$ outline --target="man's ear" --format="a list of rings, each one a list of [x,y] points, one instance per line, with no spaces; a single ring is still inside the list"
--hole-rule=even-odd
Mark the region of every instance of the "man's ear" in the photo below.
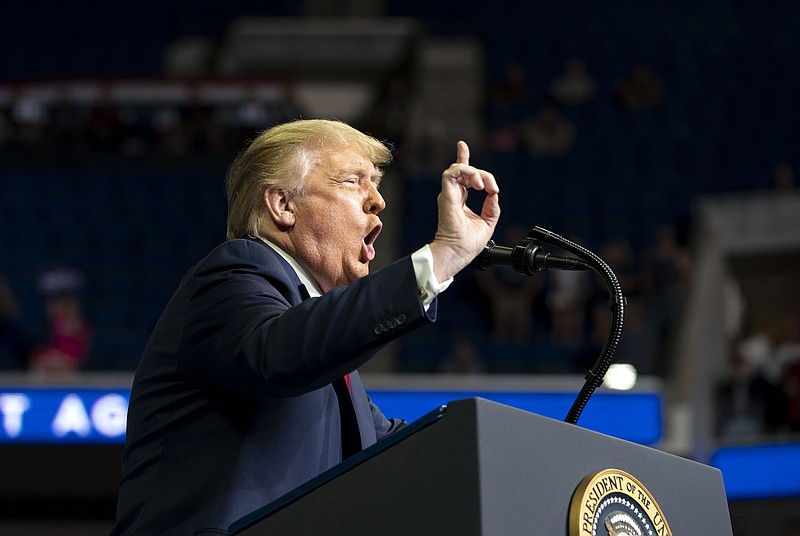
[[[285,189],[278,187],[273,187],[266,190],[264,196],[265,205],[268,212],[275,225],[282,230],[287,230],[293,227],[296,221],[295,206],[291,194]]]

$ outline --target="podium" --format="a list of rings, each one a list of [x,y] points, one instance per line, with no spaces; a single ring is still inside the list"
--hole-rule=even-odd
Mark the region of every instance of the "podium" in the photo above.
[[[717,469],[673,455],[483,399],[475,398],[455,401],[426,415],[400,432],[354,456],[293,491],[231,525],[230,533],[238,536],[371,535],[415,535],[504,536],[527,535],[610,534],[605,525],[618,504],[632,506],[631,518],[652,502],[659,509],[649,528],[656,534],[732,536],[732,528],[721,474]],[[615,475],[586,482],[609,468],[629,475],[632,481]],[[620,483],[620,494],[611,489]]]

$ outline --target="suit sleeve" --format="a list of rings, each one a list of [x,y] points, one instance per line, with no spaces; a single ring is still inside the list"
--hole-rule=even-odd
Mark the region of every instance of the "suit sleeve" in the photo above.
[[[417,326],[433,320],[430,312],[426,313],[420,300],[411,259],[407,257],[346,287],[336,288],[323,296],[292,305],[299,297],[296,286],[276,257],[259,243],[238,240],[236,247],[230,246],[198,267],[188,284],[189,296],[185,313],[180,365],[189,374],[249,396],[260,397],[294,396],[320,388],[363,364],[387,343]]]
[[[369,398],[369,402],[376,434],[376,439],[379,441],[387,436],[392,434],[406,427],[407,423],[405,420],[396,418],[387,418],[377,406]]]

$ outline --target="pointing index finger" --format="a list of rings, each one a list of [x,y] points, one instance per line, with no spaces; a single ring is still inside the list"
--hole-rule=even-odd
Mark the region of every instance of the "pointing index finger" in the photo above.
[[[469,164],[470,151],[468,145],[463,141],[458,141],[457,146],[457,157],[456,162],[460,164]]]

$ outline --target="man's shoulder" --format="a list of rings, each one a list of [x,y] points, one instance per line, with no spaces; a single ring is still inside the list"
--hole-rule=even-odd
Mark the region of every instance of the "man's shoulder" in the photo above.
[[[218,245],[192,267],[187,274],[187,278],[193,279],[199,275],[211,275],[231,271],[245,273],[272,273],[276,276],[282,278],[287,276],[291,278],[292,269],[284,259],[274,250],[265,243],[257,240],[244,238],[227,240]]]
[[[275,289],[288,299],[295,299],[296,290],[300,282],[290,265],[276,252],[266,244],[260,241],[247,239],[232,239],[221,243],[195,264],[183,277],[179,288],[189,292],[193,296],[205,295],[214,289],[222,289],[228,293],[242,292],[250,295],[258,289],[264,292],[267,286]]]
[[[222,263],[233,261],[254,261],[259,263],[277,261],[281,259],[280,255],[265,243],[258,240],[245,238],[227,240],[216,246],[201,262]]]

